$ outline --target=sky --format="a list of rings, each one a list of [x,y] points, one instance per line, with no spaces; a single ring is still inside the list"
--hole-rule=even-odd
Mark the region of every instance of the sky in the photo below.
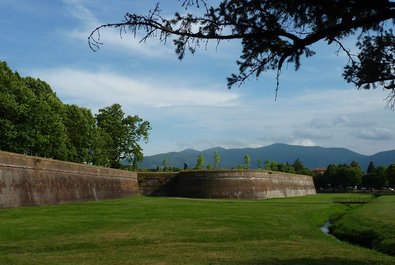
[[[135,37],[130,33],[122,34],[116,29],[108,29],[100,31],[102,45],[96,53],[89,48],[87,38],[94,29],[102,24],[120,22],[126,12],[146,15],[155,5],[158,0],[0,0],[0,60],[7,62],[10,68],[24,76],[31,76],[46,81],[64,103],[90,108],[94,114],[101,108],[119,102],[127,115],[138,115],[152,124],[148,143],[141,143],[146,156],[190,148],[201,150],[219,146],[227,148],[261,147],[276,143],[310,146],[335,147],[344,147],[359,153],[369,155],[382,151],[395,149],[395,112],[386,108],[386,92],[380,89],[372,90],[356,90],[354,86],[345,82],[342,77],[343,66],[349,61],[345,55],[337,53],[338,47],[319,43],[311,48],[317,53],[314,57],[302,60],[301,69],[295,72],[293,64],[286,66],[280,77],[280,89],[276,100],[275,88],[276,82],[274,72],[263,73],[258,80],[254,78],[239,87],[227,89],[226,78],[238,70],[235,62],[239,58],[242,48],[239,41],[209,43],[194,54],[187,54],[182,61],[178,60],[171,41],[164,45],[155,38],[140,43],[141,33]],[[175,11],[186,12],[177,0],[165,0],[160,5],[163,16],[170,17]],[[355,51],[353,40],[344,40],[345,47]],[[196,8],[188,11],[200,12]],[[210,0],[209,4],[219,2]]]

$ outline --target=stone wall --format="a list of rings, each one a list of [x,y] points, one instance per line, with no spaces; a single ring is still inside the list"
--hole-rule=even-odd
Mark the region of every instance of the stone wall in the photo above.
[[[260,199],[282,197],[300,196],[316,194],[315,187],[311,176],[284,173],[280,172],[264,171],[208,171],[182,172],[176,177],[174,188],[174,192],[175,196],[201,198],[230,198],[253,199]]]
[[[200,198],[226,198],[259,199],[310,195],[316,193],[312,177],[309,176],[268,171],[233,171],[186,171],[178,173],[138,173],[140,193],[144,195],[185,197]]]
[[[96,200],[114,198],[118,198],[131,195],[139,194],[139,190],[137,180],[137,173],[79,164],[22,155],[0,151],[0,208],[14,207],[18,207],[30,205],[55,204],[74,201]]]
[[[138,180],[140,192],[141,195],[150,196],[174,196],[174,181],[179,173],[177,172],[138,172]]]
[[[316,193],[312,177],[308,176],[267,171],[230,170],[168,172],[151,172],[139,173],[86,165],[28,156],[0,151],[0,208],[17,207],[32,205],[55,204],[66,202],[107,199],[140,194],[145,195],[202,198],[229,198],[258,199],[309,195]]]

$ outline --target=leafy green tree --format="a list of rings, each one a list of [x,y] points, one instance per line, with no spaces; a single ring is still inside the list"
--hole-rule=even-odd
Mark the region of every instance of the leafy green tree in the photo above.
[[[8,151],[77,162],[82,162],[105,166],[120,167],[120,158],[131,162],[134,166],[143,158],[142,149],[139,144],[140,140],[148,141],[148,133],[151,128],[148,122],[143,120],[137,116],[125,116],[119,104],[115,104],[109,107],[101,109],[94,119],[90,110],[73,105],[64,105],[46,82],[31,77],[21,78],[18,73],[13,73],[4,61],[0,63],[0,149]]]
[[[67,151],[66,147],[68,139],[65,127],[63,123],[63,114],[64,108],[63,104],[52,90],[48,84],[43,81],[29,77],[25,77],[24,81],[29,89],[33,92],[34,97],[30,99],[28,107],[28,114],[23,122],[25,127],[21,130],[25,132],[25,143],[26,151],[25,153],[38,156],[49,157],[57,159],[65,160],[67,155]]]
[[[300,173],[303,172],[304,168],[304,167],[301,160],[298,158],[293,162],[292,166],[294,169],[296,173]]]
[[[368,188],[379,189],[384,188],[387,184],[387,179],[386,170],[387,169],[382,166],[376,166],[371,172],[364,175],[362,179],[362,185]]]
[[[111,135],[104,130],[104,129],[97,127],[94,133],[94,136],[93,147],[91,151],[92,159],[92,164],[100,166],[104,166],[109,167],[111,164],[111,149],[109,149],[109,143],[111,143],[112,142]]]
[[[323,175],[323,180],[324,186],[328,187],[329,188],[334,188],[340,186],[341,181],[337,173],[338,171],[338,166],[335,164],[329,164],[327,168]]]
[[[347,164],[340,164],[338,165],[334,164],[330,164],[320,180],[318,181],[325,187],[330,187],[338,189],[342,189],[350,187],[354,187],[361,184],[361,178],[363,174],[358,163],[354,162]]]
[[[390,186],[395,187],[395,164],[392,164],[388,166],[386,170],[386,175],[388,182],[388,183]]]
[[[176,13],[173,18],[167,18],[161,14],[161,10],[158,4],[147,16],[127,12],[122,22],[105,24],[95,28],[88,38],[90,47],[96,51],[102,43],[100,39],[100,30],[109,27],[119,28],[120,32],[132,31],[136,37],[140,35],[135,33],[140,30],[144,35],[142,41],[155,36],[165,43],[170,39],[174,39],[175,49],[179,59],[183,58],[187,50],[193,53],[204,44],[211,40],[218,42],[232,40],[240,40],[243,48],[238,62],[239,72],[228,77],[228,87],[242,83],[252,76],[259,77],[261,73],[270,70],[277,71],[277,90],[279,86],[279,77],[284,64],[293,63],[296,70],[300,69],[302,56],[308,58],[314,56],[315,52],[311,49],[312,45],[318,42],[324,42],[328,45],[336,45],[349,59],[349,63],[345,67],[343,74],[345,80],[354,84],[358,88],[363,88],[367,89],[381,87],[388,90],[390,94],[388,98],[391,107],[394,108],[395,98],[395,38],[393,33],[395,10],[395,3],[390,0],[366,1],[362,3],[355,1],[338,0],[316,1],[244,0],[246,1],[221,0],[214,6],[209,6],[206,0],[187,0],[182,2],[184,7],[201,4],[204,8],[195,15],[190,13]],[[352,53],[346,46],[349,36],[356,36],[356,46],[359,50]]]
[[[278,171],[278,166],[277,162],[273,161],[271,161],[270,164],[270,170],[274,171]]]
[[[244,160],[244,169],[249,169],[250,167],[251,162],[250,157],[248,154],[245,154],[243,158]]]
[[[370,173],[374,170],[375,167],[373,161],[370,161],[368,165],[367,171],[365,172]]]
[[[263,166],[262,160],[258,159],[257,162],[257,167],[258,169],[262,169],[262,164]]]
[[[267,160],[265,160],[264,163],[264,170],[271,170],[271,161]]]
[[[97,125],[100,131],[100,137],[105,138],[107,142],[101,142],[104,144],[101,148],[105,149],[100,151],[101,153],[106,155],[108,163],[104,165],[116,168],[121,168],[121,160],[125,160],[132,164],[133,169],[137,167],[137,162],[143,159],[142,149],[139,143],[142,140],[148,141],[149,130],[151,129],[150,125],[148,121],[143,121],[138,115],[132,116],[129,115],[125,117],[125,115],[120,104],[114,104],[110,106],[100,109],[98,114],[96,116]]]
[[[278,171],[283,172],[287,172],[286,165],[284,163],[280,163],[277,165]]]
[[[278,171],[282,172],[291,173],[296,173],[292,166],[289,165],[288,162],[286,163],[278,163],[277,165]],[[297,174],[301,174],[303,173],[299,173]],[[301,172],[303,172],[302,170]]]
[[[296,172],[293,166],[291,165],[289,165],[288,161],[285,166],[286,171],[284,172],[292,173],[296,173]],[[306,168],[303,169],[306,170]]]
[[[196,164],[195,169],[199,170],[203,169],[205,161],[203,154],[199,154],[197,158],[197,160]]]
[[[165,157],[162,162],[163,169],[164,171],[171,170],[169,160]]]
[[[219,167],[220,163],[220,155],[218,151],[215,151],[214,154],[214,168],[218,169],[217,168]]]
[[[63,114],[64,108],[63,104],[57,97],[48,84],[43,81],[29,77],[24,78],[20,77],[18,73],[13,73],[9,68],[5,62],[0,62],[0,149],[20,153],[53,158],[58,159],[66,159],[67,151],[66,145],[68,140],[67,135],[63,121]]]
[[[340,166],[340,170],[339,174],[341,175],[342,183],[343,187],[352,187],[357,186],[361,184],[361,178],[363,174],[363,173],[358,163],[354,161],[352,161],[349,166],[345,164]]]
[[[316,189],[322,190],[328,188],[328,184],[325,179],[324,174],[317,173],[313,175],[314,186],[315,184]]]
[[[85,108],[80,107],[76,105],[64,105],[64,114],[63,123],[65,126],[68,138],[67,147],[67,160],[70,161],[82,163],[92,163],[94,158],[92,158],[94,147],[94,141],[97,140],[96,133],[96,122],[94,117],[90,110]]]
[[[26,153],[26,142],[28,141],[26,121],[29,114],[28,113],[31,100],[35,97],[34,93],[29,89],[22,78],[16,73],[12,72],[12,71],[5,62],[0,62],[0,142],[0,149],[13,152]]]
[[[354,161],[353,160],[350,164],[350,172],[351,170],[350,179],[350,185],[355,185],[353,186],[360,185],[362,181],[363,172],[361,168],[361,167],[358,162]]]

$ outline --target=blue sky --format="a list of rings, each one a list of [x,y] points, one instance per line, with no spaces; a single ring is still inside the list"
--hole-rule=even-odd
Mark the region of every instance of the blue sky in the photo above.
[[[318,53],[315,57],[302,61],[302,68],[296,73],[292,64],[281,74],[279,95],[275,102],[275,72],[263,73],[258,80],[252,79],[244,85],[230,90],[226,89],[226,77],[237,70],[235,63],[242,48],[238,41],[222,42],[217,48],[215,43],[210,43],[193,55],[187,54],[182,62],[177,59],[171,42],[164,46],[155,39],[150,39],[145,43],[139,43],[139,38],[133,38],[132,34],[123,34],[121,38],[118,30],[101,30],[101,41],[105,44],[95,53],[88,46],[87,39],[91,31],[100,24],[121,21],[125,12],[146,14],[158,1],[124,0],[0,0],[0,60],[6,61],[12,69],[24,76],[32,76],[47,81],[63,102],[90,108],[94,114],[100,108],[119,102],[127,114],[139,116],[151,122],[152,129],[149,142],[143,145],[145,155],[149,155],[192,148],[201,150],[217,146],[228,148],[259,147],[277,143],[331,147],[343,147],[365,154],[373,154],[380,151],[395,149],[395,113],[385,107],[386,92],[381,90],[358,91],[341,78],[342,69],[347,62],[346,55],[336,55],[337,47],[330,47],[321,42],[312,48]],[[177,0],[166,0],[160,5],[164,16],[170,16],[177,10],[181,10]],[[355,49],[350,39],[344,44],[351,49]]]

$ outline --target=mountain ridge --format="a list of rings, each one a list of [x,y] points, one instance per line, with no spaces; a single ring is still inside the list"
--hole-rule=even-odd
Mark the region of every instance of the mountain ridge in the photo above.
[[[295,145],[291,145],[280,143],[276,143],[267,146],[255,148],[238,148],[228,149],[221,147],[215,147],[200,151],[192,149],[187,149],[177,152],[169,152],[145,157],[143,161],[139,164],[139,168],[152,168],[163,167],[163,162],[166,158],[169,166],[180,168],[186,163],[191,167],[195,166],[197,157],[200,153],[205,157],[205,165],[214,164],[214,152],[217,151],[220,155],[220,167],[227,168],[234,168],[245,163],[243,157],[247,154],[250,156],[251,168],[254,169],[258,167],[258,159],[263,163],[266,160],[275,161],[281,163],[293,163],[296,159],[300,159],[305,166],[309,168],[326,167],[330,164],[335,164],[350,163],[354,161],[358,162],[364,171],[371,160],[376,165],[387,166],[395,162],[395,150],[382,151],[372,155],[363,155],[346,148],[338,147],[305,146]]]

